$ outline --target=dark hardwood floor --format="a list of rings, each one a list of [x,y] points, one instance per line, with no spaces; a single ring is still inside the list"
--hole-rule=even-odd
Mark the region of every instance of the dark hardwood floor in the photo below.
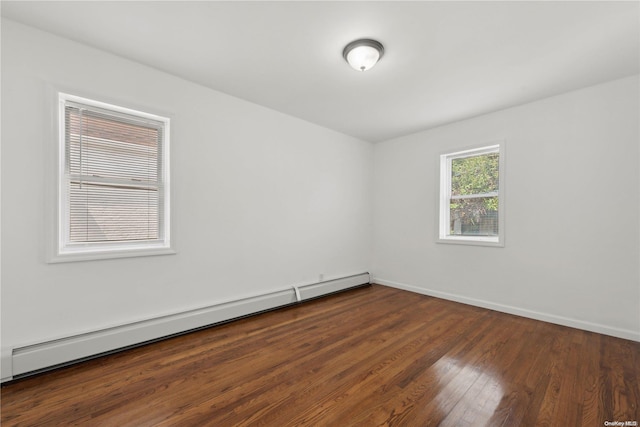
[[[1,388],[1,426],[79,425],[102,426],[348,426],[396,425],[401,426],[604,426],[606,421],[640,421],[640,343],[554,325],[384,287],[373,285],[158,342],[7,384]]]

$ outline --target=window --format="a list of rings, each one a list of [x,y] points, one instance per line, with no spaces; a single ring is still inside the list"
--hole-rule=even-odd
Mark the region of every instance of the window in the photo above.
[[[439,242],[472,244],[492,246],[504,246],[504,199],[503,195],[504,181],[503,164],[504,160],[503,149],[504,143],[440,155],[440,187]]]
[[[50,261],[78,260],[171,253],[170,236],[168,137],[169,131],[169,119],[61,93],[59,97],[59,149],[56,249]]]

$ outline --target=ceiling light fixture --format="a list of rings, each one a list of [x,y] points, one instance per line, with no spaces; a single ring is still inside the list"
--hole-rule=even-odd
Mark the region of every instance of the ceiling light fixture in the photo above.
[[[358,71],[365,71],[371,69],[382,57],[384,53],[384,47],[380,42],[370,39],[359,39],[347,44],[343,51],[343,56],[352,68]]]

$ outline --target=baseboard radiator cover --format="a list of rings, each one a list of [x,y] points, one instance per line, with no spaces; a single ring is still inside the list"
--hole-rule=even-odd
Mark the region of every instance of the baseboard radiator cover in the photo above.
[[[311,284],[295,286],[241,299],[115,327],[11,349],[3,349],[2,360],[2,382],[8,381],[125,349],[222,323],[353,288],[370,284],[369,272]]]

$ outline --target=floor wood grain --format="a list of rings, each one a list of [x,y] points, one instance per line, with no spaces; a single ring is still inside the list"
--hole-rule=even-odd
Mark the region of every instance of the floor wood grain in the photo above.
[[[94,426],[379,426],[603,426],[606,421],[640,421],[640,343],[545,323],[381,286],[373,285],[229,323],[104,357],[4,385],[1,394],[1,426],[89,425]]]

